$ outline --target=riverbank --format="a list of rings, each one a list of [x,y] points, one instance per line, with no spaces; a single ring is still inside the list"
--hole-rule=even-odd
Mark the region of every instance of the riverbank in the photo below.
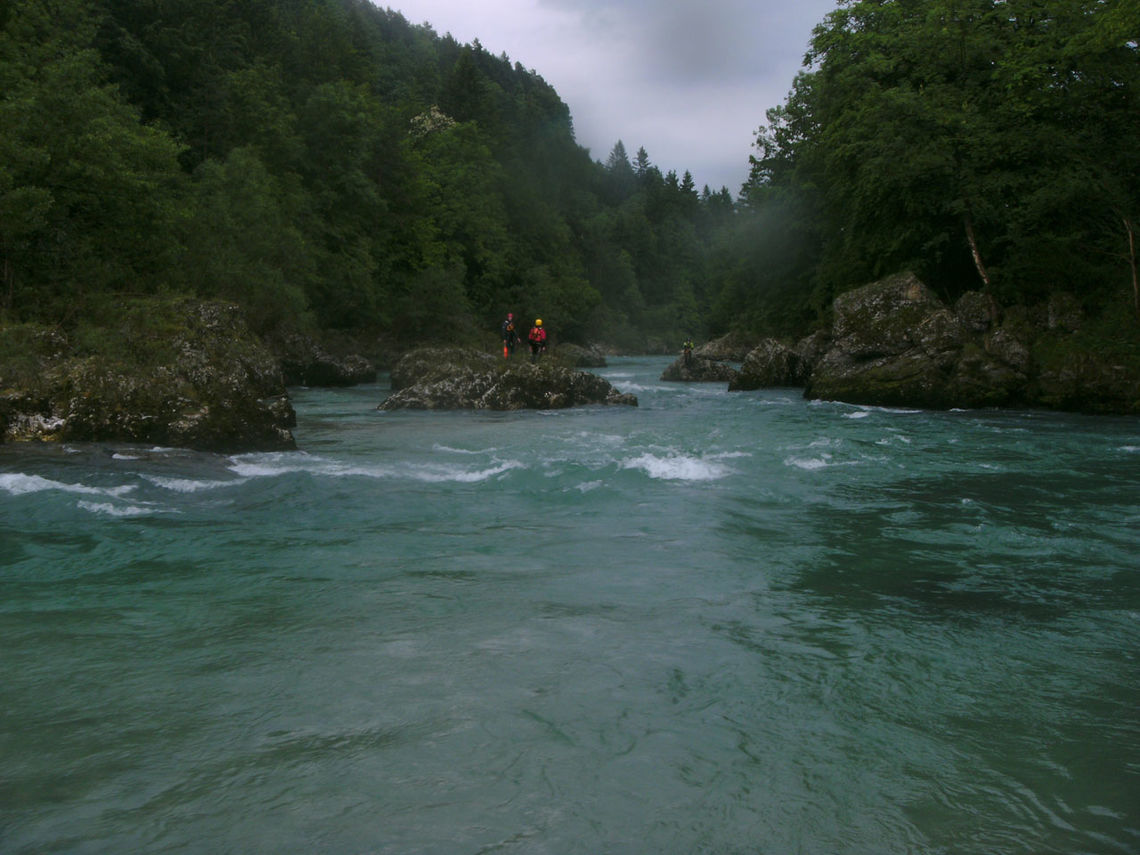
[[[301,333],[278,333],[264,341],[248,330],[239,307],[222,301],[123,299],[103,316],[66,332],[56,327],[11,324],[0,328],[0,441],[92,441],[133,442],[225,451],[294,449],[289,385],[337,386],[371,382],[380,367],[395,367],[401,349],[394,343],[328,335],[324,343]],[[834,302],[832,325],[798,342],[751,341],[738,334],[702,344],[694,353],[699,372],[676,362],[664,372],[671,380],[728,382],[735,392],[782,386],[803,388],[806,397],[862,404],[936,409],[1022,407],[1100,414],[1140,414],[1140,338],[1128,317],[1089,316],[1072,296],[1056,295],[1038,307],[1000,307],[984,295],[970,292],[948,307],[912,275],[900,275],[846,293]],[[447,384],[405,392],[390,406],[435,407],[547,408],[619,400],[613,390],[583,382],[578,367],[605,365],[604,347],[581,348],[569,344],[553,349],[542,372],[515,373],[501,383],[502,361],[486,353],[494,373],[455,366]],[[739,371],[723,363],[740,360]]]

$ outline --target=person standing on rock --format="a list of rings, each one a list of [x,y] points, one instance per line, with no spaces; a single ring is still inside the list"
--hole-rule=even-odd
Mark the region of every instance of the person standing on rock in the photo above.
[[[687,367],[691,366],[692,362],[693,342],[690,336],[683,343],[683,361],[685,366]]]
[[[509,359],[514,352],[520,339],[513,320],[513,313],[508,313],[506,318],[501,326],[501,331],[503,343],[503,354],[505,359]]]
[[[531,363],[535,362],[540,359],[546,348],[547,334],[541,319],[537,319],[528,336],[531,349]]]

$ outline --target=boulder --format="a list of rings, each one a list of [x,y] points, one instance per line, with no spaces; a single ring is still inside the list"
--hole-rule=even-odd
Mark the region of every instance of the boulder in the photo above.
[[[999,311],[996,303],[990,296],[977,291],[968,291],[955,302],[954,311],[963,327],[971,333],[985,333],[998,321]]]
[[[793,349],[800,358],[805,381],[810,375],[815,365],[819,362],[830,347],[832,339],[830,330],[821,329],[797,342]]]
[[[279,367],[271,353],[247,329],[238,306],[216,301],[181,300],[171,303],[155,301],[123,308],[124,312],[157,316],[138,328],[107,331],[104,350],[95,352],[70,346],[44,348],[34,355],[39,369],[33,374],[9,360],[0,365],[0,424],[6,440],[106,441],[148,443],[229,452],[296,448],[290,429],[296,418],[287,396]],[[150,341],[131,338],[139,329],[151,336]],[[18,330],[5,328],[0,335],[17,335]]]
[[[1064,332],[1075,332],[1081,329],[1083,321],[1083,311],[1079,301],[1074,294],[1062,292],[1051,295],[1046,304],[1047,319],[1046,323],[1049,330],[1058,330]]]
[[[415,409],[483,409],[490,410],[555,409],[594,404],[638,406],[636,396],[621,393],[601,377],[545,361],[534,364],[518,359],[509,362],[484,353],[456,348],[426,348],[404,355],[392,372],[393,394],[378,406],[382,410]]]
[[[768,338],[764,340],[747,355],[737,376],[730,381],[729,391],[753,390],[772,387],[803,386],[807,380],[805,362],[798,352],[777,340]]]
[[[526,357],[518,353],[510,363],[499,356],[471,349],[452,347],[448,348],[432,347],[418,348],[403,355],[389,373],[392,391],[398,391],[419,383],[428,383],[446,380],[461,372],[476,372],[491,371],[504,365],[525,364]]]
[[[373,382],[377,379],[377,369],[368,359],[356,354],[334,355],[308,336],[295,332],[276,334],[270,338],[269,344],[279,360],[285,384],[289,386],[300,385],[312,387],[341,387]]]
[[[934,293],[912,274],[908,273],[887,278],[871,285],[841,294],[834,302],[833,340],[854,359],[875,359],[880,357],[901,354],[918,343],[918,334],[922,324],[934,313],[946,309]]]
[[[1060,358],[1055,352],[1048,358],[1041,359],[1038,369],[1031,379],[1031,396],[1034,403],[1049,408],[1099,414],[1140,413],[1140,377],[1126,365],[1092,352],[1085,351],[1080,353],[1069,353]]]
[[[551,355],[561,364],[573,368],[596,368],[607,367],[607,362],[604,354],[598,346],[586,347],[568,343],[563,343],[554,348]]]
[[[714,361],[742,362],[750,351],[756,346],[756,338],[736,332],[732,332],[710,341],[694,349],[694,356]]]
[[[683,356],[679,357],[665,369],[660,378],[664,381],[702,382],[730,382],[736,378],[738,370],[720,361],[697,357],[694,350],[694,354],[687,362]]]
[[[811,370],[805,396],[864,404],[935,408],[969,408],[1017,405],[1102,413],[1140,413],[1140,376],[1082,342],[1077,334],[1084,322],[1079,303],[1069,295],[1055,295],[1040,307],[1013,307],[1000,312],[990,296],[971,292],[958,300],[952,311],[911,274],[898,275],[846,293],[835,300],[830,345]]]

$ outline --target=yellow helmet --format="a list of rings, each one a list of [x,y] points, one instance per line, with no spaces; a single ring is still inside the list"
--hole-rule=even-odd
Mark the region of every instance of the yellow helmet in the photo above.
[[[542,326],[542,322],[543,323],[541,319],[536,319],[535,324],[537,326]]]

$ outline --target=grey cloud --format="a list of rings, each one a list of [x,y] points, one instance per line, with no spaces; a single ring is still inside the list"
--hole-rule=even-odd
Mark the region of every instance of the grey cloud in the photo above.
[[[583,28],[600,38],[624,43],[631,75],[648,83],[698,85],[715,81],[730,83],[798,68],[808,43],[811,27],[835,6],[834,0],[798,0],[794,2],[757,2],[753,0],[670,0],[539,0],[539,6],[575,15]]]

